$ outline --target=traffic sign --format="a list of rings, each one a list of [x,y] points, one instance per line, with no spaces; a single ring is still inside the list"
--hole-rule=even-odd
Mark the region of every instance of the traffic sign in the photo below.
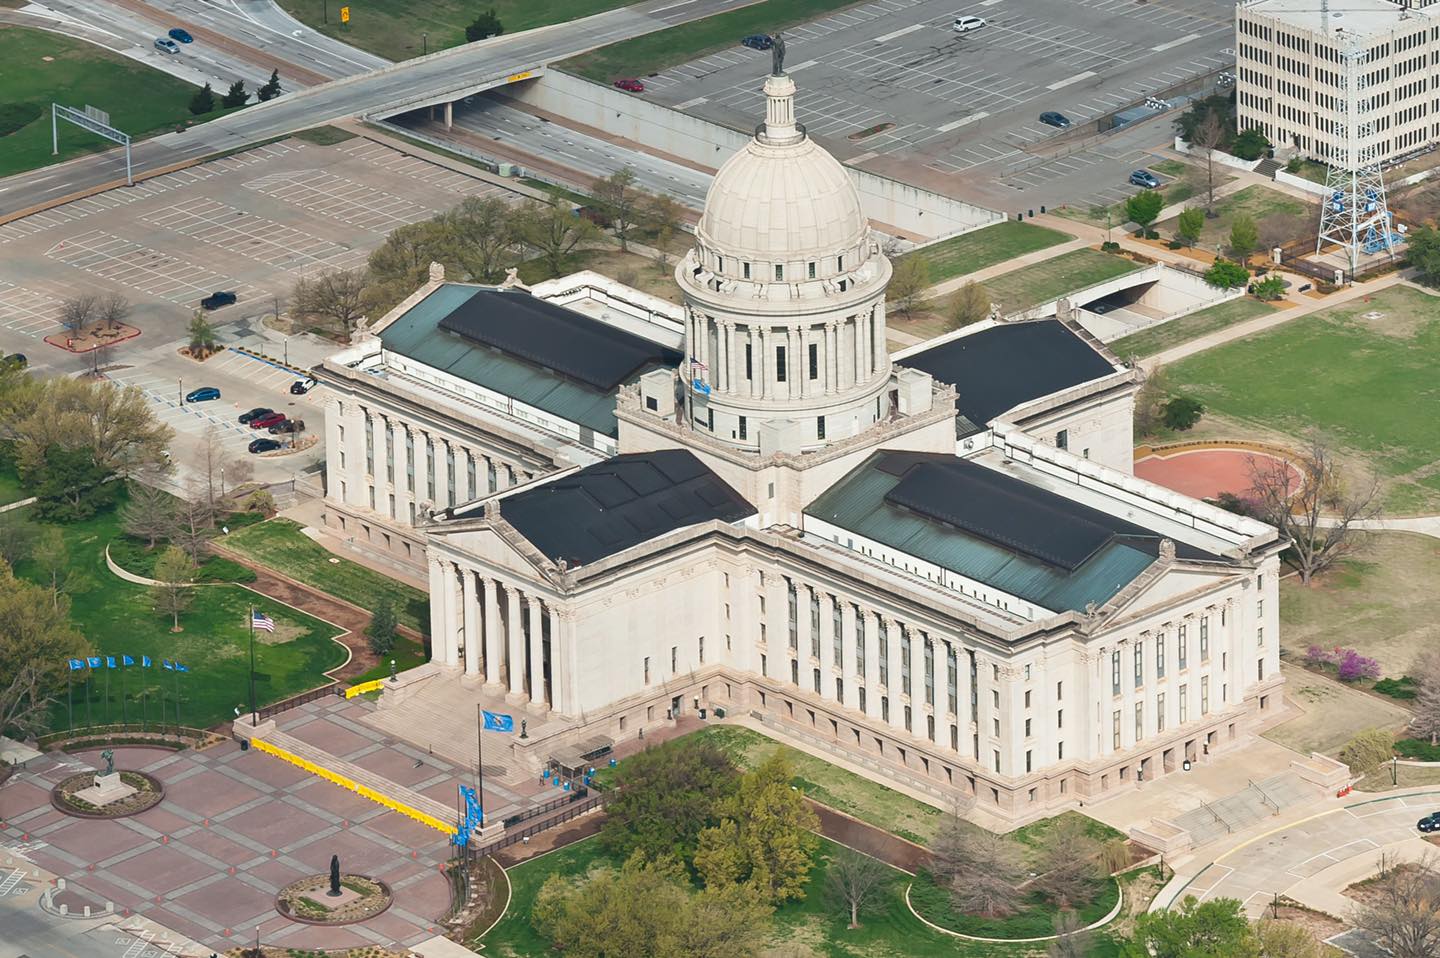
[[[350,20],[350,6],[342,6],[340,9],[340,15],[342,24],[347,24]]]

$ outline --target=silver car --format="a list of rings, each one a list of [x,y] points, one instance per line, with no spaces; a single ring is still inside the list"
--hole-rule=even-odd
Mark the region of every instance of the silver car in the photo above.
[[[154,46],[162,52],[170,54],[177,54],[180,52],[179,47],[175,42],[167,37],[159,37],[154,40]]]

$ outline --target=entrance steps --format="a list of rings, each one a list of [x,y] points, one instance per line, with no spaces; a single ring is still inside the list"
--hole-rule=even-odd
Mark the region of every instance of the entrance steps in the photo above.
[[[1173,825],[1190,833],[1193,848],[1197,847],[1277,815],[1285,808],[1315,799],[1317,793],[1315,788],[1292,772],[1287,771],[1257,782],[1251,781],[1245,789],[1211,803],[1205,803],[1170,820]]]

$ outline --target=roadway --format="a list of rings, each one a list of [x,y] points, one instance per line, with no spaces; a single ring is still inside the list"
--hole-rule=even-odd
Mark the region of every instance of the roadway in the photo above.
[[[418,99],[428,92],[473,91],[520,69],[533,68],[624,39],[650,33],[681,22],[702,18],[742,4],[744,0],[652,0],[565,23],[460,46],[386,68],[300,90],[180,132],[145,140],[132,146],[132,161],[137,172],[153,170],[346,117],[361,115]],[[111,150],[0,180],[0,218],[51,199],[110,184],[124,176],[123,151]],[[165,3],[210,6],[198,0],[160,0]],[[256,33],[261,30],[253,2],[249,5]],[[285,56],[300,56],[287,43]],[[311,32],[294,40],[313,41]],[[275,31],[273,13],[265,21]]]

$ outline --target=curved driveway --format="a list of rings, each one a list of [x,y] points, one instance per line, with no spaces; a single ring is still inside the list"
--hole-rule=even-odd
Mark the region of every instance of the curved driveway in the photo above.
[[[1164,907],[1191,894],[1202,900],[1219,897],[1238,898],[1252,917],[1258,917],[1277,894],[1286,895],[1310,907],[1344,918],[1352,905],[1339,894],[1347,885],[1373,874],[1381,849],[1412,859],[1432,847],[1419,836],[1414,823],[1427,813],[1440,810],[1440,791],[1430,789],[1383,797],[1363,799],[1362,793],[1352,793],[1353,802],[1274,829],[1231,848],[1194,872],[1183,868],[1151,908]]]

